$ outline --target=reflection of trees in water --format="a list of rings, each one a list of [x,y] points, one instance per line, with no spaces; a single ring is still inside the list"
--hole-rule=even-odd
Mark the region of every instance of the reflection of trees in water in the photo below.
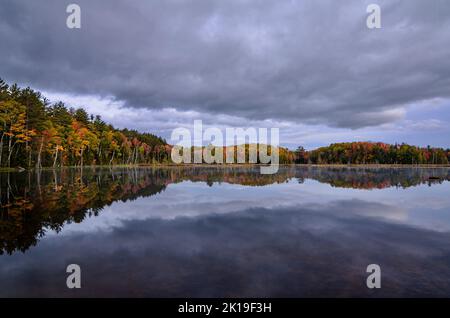
[[[298,172],[302,175],[297,177],[313,179],[323,183],[327,183],[334,187],[361,189],[381,189],[391,187],[395,187],[406,188],[423,184],[439,184],[445,181],[450,181],[450,169],[446,168],[359,168],[331,167],[327,168],[315,167],[311,167]]]
[[[155,181],[154,177],[161,173],[151,174],[145,173],[141,170],[83,170],[66,169],[59,172],[53,171],[48,171],[37,173],[20,173],[0,174],[1,190],[0,233],[0,254],[5,252],[10,253],[18,250],[23,251],[36,244],[39,238],[43,236],[46,230],[60,231],[65,223],[75,222],[80,223],[88,216],[96,216],[105,207],[116,201],[120,200],[124,202],[145,196],[150,196],[165,190],[165,185]]]
[[[322,183],[327,183],[334,187],[362,189],[380,189],[390,187],[398,187],[405,188],[422,184],[437,184],[446,181],[450,181],[450,168],[371,168],[337,167],[295,166],[281,166],[277,174],[269,175],[261,175],[258,167],[246,168],[248,167],[238,167],[228,168],[224,167],[188,168],[173,168],[172,172],[175,178],[172,182],[187,181],[201,181],[211,185],[215,182],[219,183],[223,182],[234,184],[253,186],[262,186],[279,183],[283,183],[295,178],[301,183],[306,179],[313,179]]]
[[[81,222],[87,217],[98,215],[102,208],[120,200],[124,202],[138,198],[151,196],[163,191],[168,184],[185,181],[198,182],[206,182],[209,186],[223,182],[251,186],[262,186],[286,182],[292,179],[302,183],[306,179],[312,179],[338,187],[366,189],[394,187],[409,187],[425,183],[432,184],[450,180],[450,170],[445,168],[437,169],[396,169],[301,167],[286,166],[280,168],[279,173],[272,175],[261,175],[259,167],[212,167],[176,167],[152,169],[147,168],[127,169],[66,169],[59,171],[48,171],[21,173],[0,173],[0,254],[26,250],[37,243],[47,230],[60,231],[66,222]]]

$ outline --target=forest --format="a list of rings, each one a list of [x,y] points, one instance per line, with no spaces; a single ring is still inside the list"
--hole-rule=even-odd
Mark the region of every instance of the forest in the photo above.
[[[15,168],[20,167],[26,169],[44,167],[122,165],[142,165],[164,163],[171,163],[171,146],[162,138],[150,133],[124,129],[117,129],[102,120],[101,116],[89,114],[82,108],[69,108],[62,102],[52,103],[39,92],[29,88],[21,88],[16,84],[8,85],[5,81],[0,79],[0,168]],[[448,164],[450,160],[450,149],[430,147],[420,147],[403,144],[392,145],[378,142],[350,142],[348,143],[337,143],[309,151],[300,146],[294,151],[283,147],[279,148],[279,163],[284,164]],[[248,145],[246,145],[246,152],[248,157]]]
[[[444,165],[448,164],[450,160],[450,149],[435,148],[428,146],[424,148],[410,145],[404,143],[391,145],[379,142],[350,142],[346,143],[336,143],[326,147],[322,147],[311,151],[307,151],[300,146],[295,152],[295,162],[302,164],[387,164],[394,165],[398,164],[421,165],[425,164]]]
[[[29,88],[21,88],[14,84],[10,86],[0,78],[0,167],[16,167],[33,168],[65,166],[128,164],[146,164],[156,162],[165,162],[169,160],[171,147],[161,138],[149,133],[140,133],[134,130],[125,129],[121,130],[117,129],[103,121],[100,116],[89,115],[83,108],[69,108],[61,102],[51,104],[41,93]]]

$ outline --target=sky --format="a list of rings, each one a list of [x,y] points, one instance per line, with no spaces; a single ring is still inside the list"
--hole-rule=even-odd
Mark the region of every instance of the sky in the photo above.
[[[46,0],[40,1],[0,0],[0,77],[10,83],[14,82],[40,90],[53,102],[61,100],[73,107],[83,107],[119,128],[129,128],[161,135],[169,141],[172,130],[179,127],[191,128],[195,120],[201,119],[206,127],[280,128],[280,143],[291,148],[301,145],[308,149],[343,141],[360,141],[405,142],[416,145],[450,147],[450,2],[446,0],[351,0],[347,1],[315,0],[183,0],[122,1],[116,0]],[[372,2],[381,7],[381,29],[370,29],[366,27],[367,7]],[[66,8],[72,2],[81,7],[81,29],[68,29]]]

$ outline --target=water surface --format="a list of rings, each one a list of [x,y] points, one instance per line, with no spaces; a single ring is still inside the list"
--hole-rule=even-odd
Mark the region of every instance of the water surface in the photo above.
[[[0,173],[1,208],[0,213],[0,297],[37,296],[82,297],[86,296],[161,297],[398,297],[449,297],[450,291],[450,169],[399,168],[395,169],[284,167],[275,175],[259,175],[259,168],[196,168],[93,169],[11,173]],[[70,290],[66,287],[66,265],[80,264],[82,271],[82,289]],[[382,289],[366,288],[366,266],[377,263],[382,269]]]

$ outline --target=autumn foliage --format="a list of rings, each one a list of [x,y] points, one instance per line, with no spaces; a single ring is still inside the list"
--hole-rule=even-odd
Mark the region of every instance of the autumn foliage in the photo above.
[[[149,133],[143,133],[126,129],[119,130],[104,122],[100,116],[89,115],[84,109],[67,108],[62,102],[52,104],[38,92],[28,88],[23,89],[14,84],[10,86],[0,79],[0,167],[19,167],[30,168],[97,165],[131,165],[161,163],[171,163],[171,147],[164,139]],[[448,164],[450,160],[450,149],[411,146],[406,144],[391,145],[377,142],[352,142],[348,143],[338,143],[308,151],[301,147],[294,151],[282,147],[278,148],[280,164],[419,164]],[[245,149],[246,162],[248,162],[250,145],[246,144]],[[223,150],[226,158],[226,146]],[[237,151],[234,151],[235,163]]]
[[[296,163],[327,164],[410,164],[414,165],[419,164],[448,164],[450,160],[450,149],[445,150],[441,148],[433,148],[429,146],[425,148],[403,144],[398,144],[392,145],[384,143],[366,142],[353,142],[349,143],[336,143],[326,147],[322,147],[311,151],[306,151],[300,147],[296,152]]]
[[[119,130],[107,124],[98,116],[89,115],[84,109],[67,108],[62,102],[51,104],[40,93],[28,88],[22,89],[15,85],[10,86],[0,79],[0,167],[45,167],[126,164],[147,164],[155,162],[167,162],[170,157],[171,147],[162,139],[150,133],[142,133],[132,130]]]

